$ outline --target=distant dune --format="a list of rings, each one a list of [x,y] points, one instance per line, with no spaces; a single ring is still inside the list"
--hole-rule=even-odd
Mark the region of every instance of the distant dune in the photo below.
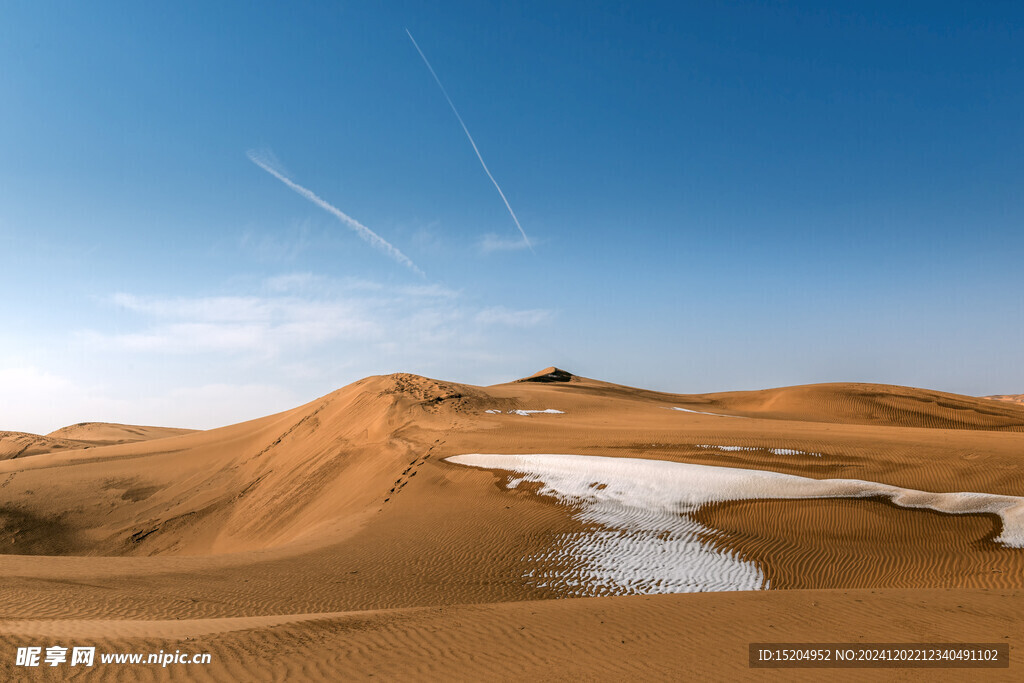
[[[857,383],[835,383],[799,386],[748,392],[734,392],[705,395],[709,405],[721,407],[747,415],[775,419],[792,419],[853,424],[936,428],[1022,431],[1024,412],[1014,406],[995,405],[983,399],[960,395],[899,386]]]
[[[94,422],[88,422],[67,426],[49,433],[48,437],[73,440],[98,445],[106,445],[137,442],[170,437],[191,433],[197,430]]]
[[[56,430],[46,435],[39,435],[20,432],[0,431],[0,460],[10,459],[53,452],[77,450],[103,445],[130,443],[171,437],[190,433],[196,430],[92,422],[76,424]]]
[[[984,398],[992,400],[1001,401],[1019,404],[1024,404],[1024,394],[1018,394],[1016,395],[997,395],[985,396]]]
[[[10,459],[64,450],[74,450],[83,448],[91,445],[79,441],[52,437],[20,432],[0,431],[0,460]]]
[[[746,672],[746,642],[800,640],[917,642],[931,640],[1009,641],[1016,654],[1024,641],[1016,615],[1024,608],[1024,549],[1015,546],[1018,502],[1024,503],[1024,405],[906,387],[840,383],[709,394],[672,394],[601,382],[552,367],[511,383],[480,387],[403,374],[369,377],[291,410],[206,432],[85,422],[43,436],[0,432],[0,641],[7,650],[46,635],[85,639],[108,649],[201,650],[215,652],[215,665],[202,674],[215,679],[325,678],[370,674],[394,678],[506,678],[525,671],[540,677],[642,678]],[[816,496],[799,500],[774,495],[775,481]],[[0,659],[0,679],[18,679],[11,657]],[[505,454],[503,470],[472,454]],[[732,592],[663,595],[710,588]]]

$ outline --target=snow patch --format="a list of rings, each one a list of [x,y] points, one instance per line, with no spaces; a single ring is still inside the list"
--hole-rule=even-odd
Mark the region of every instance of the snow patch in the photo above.
[[[759,447],[700,444],[695,444],[694,447],[702,449],[713,449],[728,452],[735,452],[740,451],[751,452],[765,450],[776,455],[808,455],[820,458],[824,455],[818,452],[810,452],[789,448],[781,448]]]
[[[527,580],[578,595],[630,594],[760,589],[769,587],[758,566],[719,550],[706,540],[716,533],[688,516],[707,503],[745,499],[863,498],[881,496],[902,507],[925,508],[952,514],[987,513],[999,515],[1004,526],[996,541],[1010,547],[1024,547],[1024,498],[974,492],[932,493],[861,480],[843,479],[819,480],[774,472],[643,459],[556,454],[464,454],[446,458],[453,463],[488,469],[507,470],[521,475],[507,483],[512,489],[524,482],[540,483],[540,492],[575,508],[574,517],[581,522],[595,524],[598,528],[560,536],[551,552],[528,558],[543,567],[528,573]]]
[[[677,411],[690,413],[695,414],[708,415],[712,416],[727,417],[745,419],[745,416],[728,415],[694,410],[677,407],[674,406],[669,409]]]

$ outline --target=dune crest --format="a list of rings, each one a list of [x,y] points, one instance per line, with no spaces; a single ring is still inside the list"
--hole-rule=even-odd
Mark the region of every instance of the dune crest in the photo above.
[[[576,376],[564,370],[551,366],[524,378],[515,381],[520,382],[535,382],[540,383],[571,382]]]

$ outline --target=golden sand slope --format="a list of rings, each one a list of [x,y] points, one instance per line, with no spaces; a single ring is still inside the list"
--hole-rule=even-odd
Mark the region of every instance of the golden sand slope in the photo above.
[[[221,662],[213,679],[287,672],[333,679],[347,671],[425,678],[440,670],[463,677],[517,675],[510,651],[539,676],[546,656],[560,663],[546,675],[673,677],[681,669],[715,672],[719,638],[735,672],[745,671],[746,657],[728,649],[750,638],[766,639],[765,620],[778,640],[806,638],[816,630],[800,625],[803,594],[854,620],[832,624],[835,639],[910,641],[953,638],[959,626],[967,638],[1021,642],[1020,622],[995,605],[1017,605],[1024,582],[1024,551],[993,544],[999,520],[989,515],[958,516],[898,508],[873,500],[740,501],[704,507],[697,515],[717,533],[707,541],[757,565],[776,587],[812,588],[818,591],[542,602],[568,593],[525,578],[559,541],[586,528],[567,507],[527,489],[508,490],[506,474],[452,465],[443,458],[462,453],[566,453],[659,459],[781,472],[808,477],[861,479],[927,491],[971,491],[1024,496],[1024,407],[901,387],[828,385],[698,396],[651,392],[557,373],[552,367],[530,380],[480,388],[402,374],[368,378],[290,411],[215,430],[0,461],[0,607],[0,633],[20,643],[43,627],[30,621],[75,619],[88,637],[124,645],[182,643],[182,632],[200,633]],[[610,650],[598,622],[611,620],[646,644]],[[578,652],[609,652],[601,671],[564,650],[566,633],[576,633]],[[109,621],[181,620],[193,624],[173,633]],[[856,621],[865,596],[843,590],[893,588]],[[254,619],[221,635],[206,619]],[[525,645],[507,626],[518,621],[535,636]],[[260,665],[259,647],[281,656],[279,665]],[[984,589],[1013,591],[1013,597],[994,601]],[[708,624],[706,632],[690,627],[698,617]],[[302,615],[286,624],[279,615]]]

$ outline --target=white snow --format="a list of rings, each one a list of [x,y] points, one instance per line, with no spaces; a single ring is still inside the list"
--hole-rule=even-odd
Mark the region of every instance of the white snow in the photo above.
[[[746,416],[727,415],[715,413],[700,411],[677,407],[673,407],[669,408],[672,410],[696,414],[715,416],[723,417],[744,418]]]
[[[526,481],[542,484],[539,492],[576,508],[573,516],[581,522],[597,524],[599,528],[563,535],[549,553],[529,558],[543,567],[528,574],[528,581],[538,581],[576,595],[629,594],[768,588],[762,573],[755,565],[718,550],[705,540],[716,533],[688,516],[706,503],[744,499],[859,498],[881,496],[902,507],[925,508],[952,514],[991,513],[1000,516],[1004,528],[995,540],[1009,547],[1024,547],[1024,498],[973,492],[935,493],[852,479],[819,480],[774,472],[631,458],[554,454],[465,454],[446,458],[456,464],[515,472],[521,476],[508,482],[511,489]]]
[[[695,444],[695,448],[708,449],[712,449],[729,452],[743,451],[750,452],[765,450],[777,455],[808,455],[816,457],[823,457],[823,454],[816,452],[809,452],[796,449],[786,448],[779,448],[739,446],[725,445]]]
[[[515,414],[523,416],[528,416],[532,414],[564,414],[564,411],[548,408],[550,409],[538,410],[515,410],[509,411],[509,414]]]

